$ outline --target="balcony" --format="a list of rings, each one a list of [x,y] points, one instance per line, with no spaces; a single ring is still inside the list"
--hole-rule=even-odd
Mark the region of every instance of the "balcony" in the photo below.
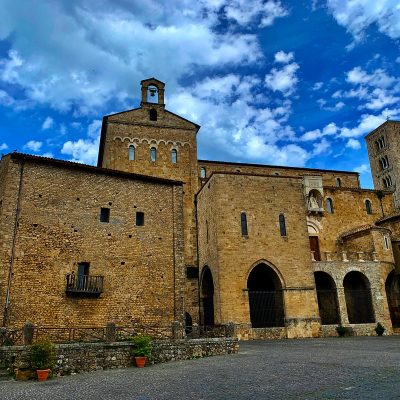
[[[311,251],[311,257],[312,261],[316,261],[332,262],[337,261],[346,262],[353,261],[364,262],[369,261],[378,262],[377,256],[376,252],[367,252],[359,251],[361,252],[340,251],[336,252],[330,251],[321,251],[321,259],[317,260],[316,257],[317,255],[315,251]]]
[[[84,275],[66,274],[66,294],[69,296],[89,296],[98,297],[103,291],[103,282],[104,276]]]

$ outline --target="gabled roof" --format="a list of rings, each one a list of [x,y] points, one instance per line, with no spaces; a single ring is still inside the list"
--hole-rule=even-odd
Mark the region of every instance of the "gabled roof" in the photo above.
[[[55,167],[79,170],[84,172],[102,174],[133,179],[137,180],[161,183],[173,185],[183,185],[181,181],[138,174],[122,171],[103,168],[85,164],[57,159],[15,152],[9,153],[3,156],[3,158],[7,157],[18,160],[50,165]]]

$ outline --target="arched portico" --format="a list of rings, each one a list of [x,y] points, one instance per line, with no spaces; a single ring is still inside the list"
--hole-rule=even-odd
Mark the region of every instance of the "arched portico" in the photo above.
[[[314,273],[317,295],[319,312],[321,320],[321,324],[325,325],[338,324],[340,323],[340,317],[338,300],[337,291],[335,283],[333,279],[327,272],[318,271]]]
[[[348,320],[350,324],[367,323],[371,323],[375,322],[374,312],[373,310],[371,293],[369,280],[365,275],[358,271],[351,271],[344,277],[343,284],[347,308]]]
[[[394,272],[396,270],[392,270],[389,274],[386,280],[385,285],[386,296],[387,298],[390,315],[391,320],[393,328],[400,328],[400,276]]]
[[[248,277],[247,284],[250,312],[251,323],[253,328],[270,327],[277,327],[284,326],[284,309],[282,284],[278,274],[271,266],[261,261],[252,269]]]

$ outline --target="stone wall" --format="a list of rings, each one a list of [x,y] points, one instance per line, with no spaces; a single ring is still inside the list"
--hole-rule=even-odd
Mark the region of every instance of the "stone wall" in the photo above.
[[[133,322],[169,326],[172,320],[183,321],[184,284],[182,186],[176,182],[139,177],[121,172],[113,172],[61,162],[13,155],[2,160],[2,164],[7,164],[6,195],[2,199],[2,213],[0,219],[0,267],[1,275],[0,306],[4,309],[6,290],[14,232],[16,237],[12,273],[8,327],[21,327],[27,320],[38,326],[103,326],[112,321],[123,326],[130,326]],[[66,274],[78,273],[77,268],[79,262],[89,262],[89,276],[103,276],[103,291],[100,296],[82,295],[73,295],[66,293]],[[19,208],[18,225],[14,231],[20,172],[20,166],[24,162]],[[100,222],[101,207],[110,209],[109,222]],[[138,211],[144,213],[144,226],[137,226],[135,218]]]
[[[117,342],[115,343],[84,343],[62,344],[56,345],[56,364],[53,369],[53,373],[59,375],[67,375],[72,373],[87,372],[98,370],[117,368],[125,368],[133,365],[131,353],[130,355],[132,344],[128,342]],[[215,338],[211,339],[165,340],[153,341],[153,346],[152,355],[150,359],[151,364],[220,355],[233,354],[238,353],[239,345],[237,339],[231,338]],[[29,352],[30,346],[13,346],[9,347],[0,347],[0,365],[14,370],[19,369],[29,369]]]

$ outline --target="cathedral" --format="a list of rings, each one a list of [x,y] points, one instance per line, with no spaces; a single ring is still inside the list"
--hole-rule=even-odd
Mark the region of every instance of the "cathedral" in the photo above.
[[[19,328],[29,321],[36,326],[66,327],[71,326],[100,327],[112,322],[119,326],[138,324],[169,327],[175,320],[183,326],[216,326],[230,324],[238,338],[287,338],[333,336],[338,325],[350,327],[354,335],[371,335],[379,321],[390,335],[400,328],[400,183],[400,122],[387,121],[366,136],[375,190],[362,189],[356,172],[201,160],[197,159],[197,137],[200,126],[167,110],[164,101],[165,84],[154,78],[141,81],[141,105],[137,108],[103,117],[97,167],[14,152],[3,156],[0,165],[0,298],[2,327]]]

